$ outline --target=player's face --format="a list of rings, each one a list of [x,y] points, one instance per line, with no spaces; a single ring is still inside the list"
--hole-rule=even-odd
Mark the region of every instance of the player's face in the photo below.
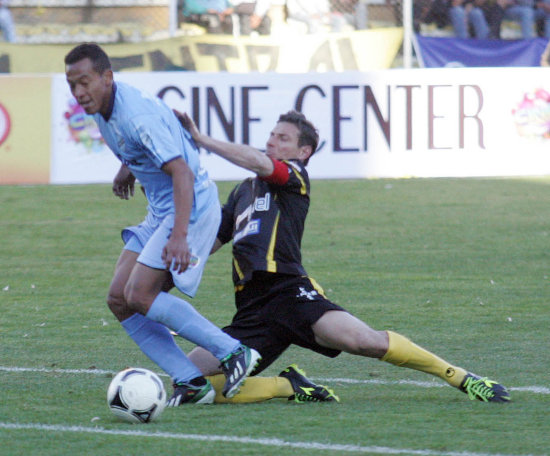
[[[113,74],[111,70],[107,70],[100,74],[95,71],[90,58],[85,58],[75,63],[66,66],[66,78],[72,94],[87,114],[93,114],[97,113],[106,114],[108,110],[112,91]]]
[[[286,122],[278,122],[270,134],[270,137],[266,145],[266,153],[269,157],[280,160],[286,160],[295,159],[304,160],[310,156],[311,146],[298,146],[300,131],[296,125]]]

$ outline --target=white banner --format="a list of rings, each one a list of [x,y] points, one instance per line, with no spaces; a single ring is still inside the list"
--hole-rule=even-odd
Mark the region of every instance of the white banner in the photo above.
[[[392,70],[364,73],[357,72],[302,74],[253,74],[174,72],[140,73],[118,73],[115,78],[162,97],[170,106],[189,113],[198,120],[201,130],[219,139],[248,143],[262,149],[280,113],[293,109],[301,110],[320,129],[321,147],[307,166],[312,178],[511,176],[550,174],[550,84],[546,68],[461,68],[457,69]],[[63,75],[55,75],[53,85],[52,183],[75,183],[110,182],[119,166],[101,141],[94,124],[74,104]],[[201,160],[215,180],[236,180],[249,174],[204,150]]]

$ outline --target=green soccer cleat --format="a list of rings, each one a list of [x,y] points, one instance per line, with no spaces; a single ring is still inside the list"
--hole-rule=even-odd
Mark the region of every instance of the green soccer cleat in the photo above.
[[[240,387],[258,364],[261,359],[259,352],[242,344],[239,348],[221,360],[221,367],[226,379],[222,392],[223,396],[227,398],[231,398],[238,393]]]
[[[510,395],[506,388],[502,385],[485,377],[480,377],[469,372],[464,378],[459,388],[462,391],[467,394],[471,401],[477,399],[484,402],[502,402],[506,403],[511,400]]]
[[[203,385],[197,386],[190,383],[186,383],[182,382],[173,384],[174,390],[173,394],[167,403],[167,407],[176,407],[185,404],[210,404],[214,402],[215,395],[215,391],[209,380],[205,379],[205,383]]]
[[[339,398],[332,389],[322,385],[317,385],[308,379],[305,372],[299,368],[296,364],[292,364],[281,372],[279,376],[289,380],[295,393],[289,399],[299,403],[310,402],[340,402]]]

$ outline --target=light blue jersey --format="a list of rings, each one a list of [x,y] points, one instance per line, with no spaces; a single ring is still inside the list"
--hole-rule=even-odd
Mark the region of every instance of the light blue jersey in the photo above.
[[[210,180],[206,171],[200,165],[199,152],[190,135],[181,125],[171,109],[160,99],[121,82],[117,82],[114,88],[115,93],[111,114],[107,121],[100,113],[94,114],[94,118],[106,143],[121,162],[126,165],[137,179],[144,186],[149,205],[148,209],[157,221],[175,212],[173,197],[173,186],[171,177],[162,171],[161,167],[168,162],[179,157],[183,158],[195,176],[194,187],[194,200],[189,223],[194,223],[211,204],[219,204],[215,184]]]

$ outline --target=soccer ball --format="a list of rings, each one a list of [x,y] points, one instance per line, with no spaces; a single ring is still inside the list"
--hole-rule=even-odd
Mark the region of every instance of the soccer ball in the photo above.
[[[149,422],[158,418],[164,410],[166,403],[166,392],[163,383],[157,374],[144,368],[128,368],[118,373],[112,380],[107,391],[107,402],[110,409],[117,417],[125,421],[135,423],[144,423]]]

